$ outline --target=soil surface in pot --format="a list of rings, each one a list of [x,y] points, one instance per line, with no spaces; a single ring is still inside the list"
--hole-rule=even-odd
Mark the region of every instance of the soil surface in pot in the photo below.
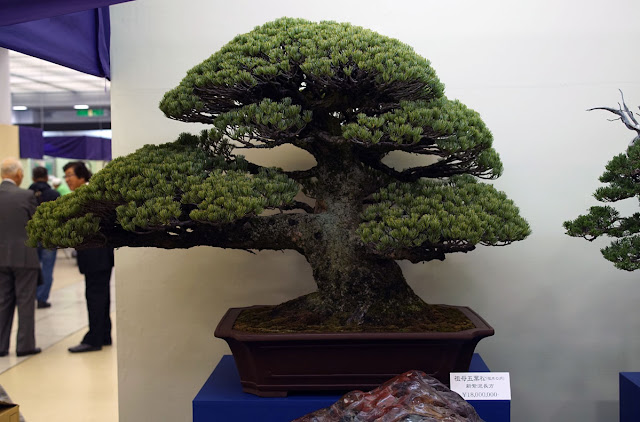
[[[256,307],[244,310],[238,317],[234,325],[234,330],[251,333],[330,333],[353,332],[456,332],[475,328],[474,324],[460,310],[444,305],[425,305],[419,309],[408,312],[402,312],[402,316],[384,325],[374,324],[349,324],[347,320],[349,313],[335,312],[329,316],[323,315],[313,311],[298,308],[288,303],[276,306]]]

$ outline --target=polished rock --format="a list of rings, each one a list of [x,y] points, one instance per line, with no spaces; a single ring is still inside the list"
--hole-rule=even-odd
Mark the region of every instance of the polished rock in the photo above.
[[[340,400],[330,407],[322,409],[297,419],[292,422],[340,422],[344,421],[359,422],[482,422],[473,407],[456,393],[437,380],[420,371],[409,371],[394,378],[368,393],[360,391],[353,391],[343,396]]]

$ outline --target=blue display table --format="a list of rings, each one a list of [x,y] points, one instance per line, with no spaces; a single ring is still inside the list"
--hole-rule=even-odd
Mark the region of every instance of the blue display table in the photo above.
[[[620,422],[636,422],[640,421],[640,372],[621,372],[619,378],[620,412]]]
[[[293,393],[286,398],[263,398],[242,392],[239,376],[232,356],[225,354],[193,401],[193,422],[214,422],[221,421],[252,422],[256,421],[267,422],[288,422],[319,409],[330,406],[339,399],[341,395],[325,395]],[[479,415],[487,422],[510,422],[510,401],[469,401],[476,409]],[[489,372],[488,368],[482,359],[478,354],[474,354],[469,372]]]

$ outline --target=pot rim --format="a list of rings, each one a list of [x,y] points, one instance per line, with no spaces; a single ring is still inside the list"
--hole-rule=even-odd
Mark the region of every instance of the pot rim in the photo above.
[[[481,339],[495,334],[495,330],[481,317],[477,313],[467,306],[441,305],[458,309],[470,319],[476,328],[455,332],[408,332],[404,333],[384,332],[357,332],[335,333],[251,333],[232,329],[237,317],[243,310],[258,307],[263,307],[268,305],[253,305],[255,306],[230,308],[225,314],[216,328],[214,335],[219,338],[232,338],[244,342],[266,342],[289,341],[324,342],[333,340],[338,341],[351,341],[355,342],[371,340],[404,340],[408,341],[417,340],[458,340],[465,341],[471,339]]]

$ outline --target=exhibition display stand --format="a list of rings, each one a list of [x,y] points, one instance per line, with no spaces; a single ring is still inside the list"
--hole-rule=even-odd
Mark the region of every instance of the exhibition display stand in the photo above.
[[[620,422],[635,422],[640,421],[640,372],[621,372],[619,377],[620,413]]]
[[[330,406],[339,399],[342,395],[320,395],[316,393],[291,393],[288,397],[280,398],[265,398],[242,392],[240,380],[232,355],[225,355],[214,370],[193,401],[193,422],[218,421],[229,421],[246,422],[259,420],[263,422],[287,422],[322,408]],[[487,400],[485,401],[469,401],[474,407],[482,419],[486,422],[510,422],[510,401],[504,400]],[[482,359],[478,354],[474,354],[469,372],[489,372],[488,368]]]

